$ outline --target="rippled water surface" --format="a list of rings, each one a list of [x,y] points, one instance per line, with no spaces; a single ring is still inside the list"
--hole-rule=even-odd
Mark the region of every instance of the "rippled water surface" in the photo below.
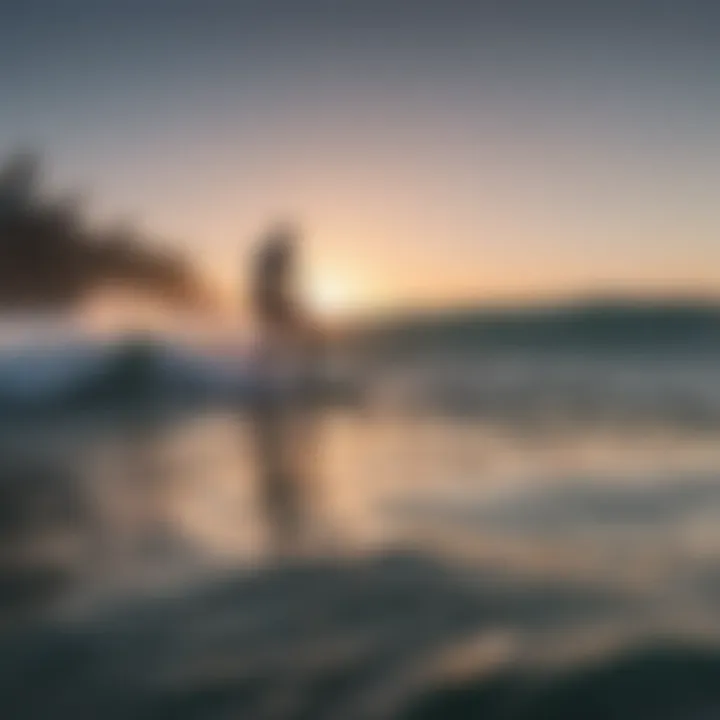
[[[331,408],[294,418],[290,431],[242,409],[163,416],[102,414],[4,425],[0,487],[5,631],[0,660],[11,668],[3,692],[20,717],[49,717],[51,701],[65,703],[67,717],[257,717],[473,717],[482,707],[489,717],[706,717],[720,702],[714,683],[720,612],[720,427],[715,418],[719,371],[710,360],[590,362],[561,358],[407,367],[381,378],[363,406]],[[270,456],[286,452],[291,472],[274,478]],[[648,688],[669,679],[675,688],[671,698]],[[594,715],[585,706],[596,695],[609,704]]]

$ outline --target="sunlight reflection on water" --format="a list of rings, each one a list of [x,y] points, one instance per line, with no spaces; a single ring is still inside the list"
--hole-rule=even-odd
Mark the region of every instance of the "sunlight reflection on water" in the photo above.
[[[317,426],[314,470],[294,496],[283,498],[299,521],[292,552],[305,556],[364,552],[395,546],[416,546],[464,558],[476,556],[528,572],[548,571],[637,582],[644,574],[669,584],[720,550],[720,482],[716,481],[720,458],[716,435],[653,429],[629,434],[605,429],[518,434],[484,421],[423,415],[400,415],[327,411]],[[115,423],[13,430],[3,435],[6,515],[14,503],[31,528],[15,517],[14,538],[4,546],[19,555],[64,550],[76,584],[140,577],[168,567],[272,563],[277,557],[278,519],[269,507],[259,480],[251,417],[246,413],[207,413],[173,423]],[[45,530],[53,541],[41,541]]]
[[[5,605],[53,610],[61,625],[40,640],[61,668],[77,674],[66,682],[77,696],[78,717],[94,717],[116,702],[112,694],[85,692],[89,687],[122,688],[128,717],[147,701],[185,708],[208,697],[206,687],[227,687],[234,707],[245,708],[244,682],[257,691],[287,684],[304,688],[288,707],[339,702],[337,717],[373,717],[380,706],[393,712],[410,698],[452,678],[528,669],[573,668],[644,642],[669,637],[709,643],[719,639],[720,447],[716,428],[658,422],[507,422],[507,418],[427,406],[381,403],[353,409],[327,409],[300,419],[301,456],[310,464],[281,481],[272,474],[264,444],[277,451],[277,428],[247,410],[207,410],[182,416],[108,415],[6,424],[0,434],[0,524]],[[18,674],[42,661],[43,655],[17,660],[10,634],[0,653]],[[87,643],[99,666],[68,666],[76,642]],[[338,698],[320,689],[339,674],[348,680]],[[277,692],[262,690],[263,702],[275,703]],[[123,661],[121,681],[114,673],[115,657]],[[291,708],[277,717],[296,717]]]

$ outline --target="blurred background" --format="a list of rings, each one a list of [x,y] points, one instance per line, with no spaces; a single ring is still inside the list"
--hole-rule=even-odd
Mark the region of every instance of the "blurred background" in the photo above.
[[[0,3],[0,474],[0,713],[3,718],[284,719],[705,719],[720,716],[720,222],[715,194],[720,186],[719,8],[711,0],[658,1],[256,0],[28,0]],[[289,328],[265,322],[254,298],[260,256],[278,222],[289,231],[298,256],[290,304],[320,341],[309,363]]]

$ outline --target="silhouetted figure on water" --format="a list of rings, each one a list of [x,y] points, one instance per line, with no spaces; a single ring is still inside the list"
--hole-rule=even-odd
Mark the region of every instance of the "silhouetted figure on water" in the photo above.
[[[303,373],[305,382],[309,381],[308,373],[317,369],[320,346],[320,333],[300,300],[296,249],[297,233],[291,225],[278,225],[263,238],[255,259],[252,282],[252,307],[259,330],[261,370],[271,371],[280,367],[295,375]]]
[[[259,388],[253,406],[255,440],[261,496],[276,549],[283,552],[296,547],[307,528],[307,508],[312,480],[312,462],[314,454],[315,424],[312,396],[312,386],[318,363],[318,332],[300,303],[295,252],[296,238],[294,230],[288,226],[278,226],[262,240],[255,259],[251,288],[253,309],[259,332],[258,369]]]
[[[253,283],[253,305],[258,320],[264,330],[275,332],[287,332],[295,329],[300,320],[296,280],[295,240],[293,228],[287,226],[278,226],[264,238],[256,256]]]

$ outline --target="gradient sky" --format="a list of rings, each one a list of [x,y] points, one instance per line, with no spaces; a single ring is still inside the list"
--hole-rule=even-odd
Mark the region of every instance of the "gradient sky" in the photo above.
[[[237,283],[242,259],[257,233],[276,217],[296,217],[306,230],[309,262],[317,283],[357,304],[457,302],[477,298],[523,299],[577,293],[714,293],[720,286],[720,2],[694,0],[525,2],[469,0],[194,0],[0,0],[0,153],[22,146],[40,147],[46,154],[52,185],[83,191],[94,216],[104,221],[128,220],[187,249],[224,285]]]

